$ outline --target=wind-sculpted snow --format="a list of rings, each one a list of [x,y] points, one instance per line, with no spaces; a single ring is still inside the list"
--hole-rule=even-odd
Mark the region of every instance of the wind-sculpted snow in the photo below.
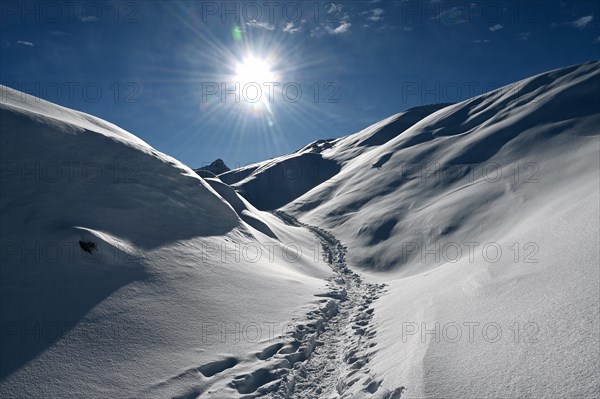
[[[318,185],[334,176],[340,169],[338,164],[333,160],[324,157],[317,153],[309,152],[290,156],[272,163],[268,163],[254,170],[251,175],[233,185],[236,189],[254,205],[261,210],[272,210],[287,204]]]
[[[232,185],[241,181],[249,176],[257,169],[263,164],[267,164],[267,161],[261,163],[249,165],[237,169],[231,170],[220,175],[219,176],[220,179],[227,184]]]
[[[242,334],[260,321],[265,329],[274,322],[284,324],[325,285],[326,264],[312,255],[312,235],[298,228],[293,231],[271,214],[260,212],[218,179],[203,180],[187,166],[157,151],[133,135],[103,120],[49,103],[5,87],[0,87],[1,223],[0,311],[1,359],[0,397],[69,397],[150,397],[163,378],[198,363],[193,373],[211,377],[234,365],[238,355],[256,349],[257,343],[249,339],[209,341],[206,337],[215,325],[228,330],[239,328]],[[168,387],[174,391],[186,383],[185,377]]]
[[[188,386],[180,397],[191,398],[262,398],[283,399],[287,398],[318,399],[326,397],[349,398],[399,399],[406,388],[401,386],[391,390],[381,388],[382,380],[370,370],[370,360],[378,350],[375,340],[378,331],[372,321],[374,313],[373,305],[385,292],[385,284],[367,283],[347,266],[345,258],[348,249],[330,233],[323,229],[300,222],[292,216],[281,211],[273,212],[289,226],[303,228],[312,232],[320,243],[323,256],[333,273],[328,279],[327,292],[315,294],[318,299],[307,314],[289,324],[279,341],[271,343],[258,353],[240,358],[227,357],[187,370],[154,387],[150,392],[153,396],[168,389],[173,384],[185,380]]]
[[[520,220],[538,211],[537,201],[556,201],[574,189],[589,192],[595,188],[592,174],[597,172],[595,161],[597,137],[599,133],[600,115],[596,102],[600,83],[598,62],[561,69],[522,81],[458,104],[445,107],[413,124],[383,144],[358,153],[341,147],[342,141],[322,155],[335,160],[345,160],[341,171],[333,179],[318,186],[284,208],[312,222],[319,221],[336,232],[353,248],[358,248],[349,255],[354,262],[370,269],[398,269],[407,274],[424,272],[427,268],[439,266],[441,262],[421,262],[421,256],[413,250],[398,248],[403,243],[417,243],[420,247],[458,242],[481,241],[484,236],[491,239],[510,230]],[[371,127],[342,140],[357,145],[374,137]],[[376,125],[380,132],[394,126],[399,117],[388,118],[384,127]],[[380,226],[391,226],[391,230],[383,233]],[[346,153],[359,154],[350,158]]]
[[[254,398],[378,398],[595,397],[600,387],[598,297],[600,246],[600,62],[591,62],[541,74],[458,104],[422,106],[396,114],[353,135],[313,142],[291,154],[213,176],[204,170],[203,179],[187,167],[112,124],[2,87],[0,153],[2,162],[0,303],[2,331],[0,397]]]
[[[269,237],[277,239],[275,234],[268,225],[258,214],[255,208],[244,199],[238,195],[236,191],[231,187],[227,185],[217,178],[205,178],[205,180],[223,199],[229,203],[241,219],[254,228]]]
[[[341,172],[283,208],[308,223],[316,223],[333,232],[349,246],[349,263],[377,273],[375,279],[389,281],[389,293],[375,305],[375,321],[382,323],[378,338],[388,346],[374,356],[375,371],[384,377],[384,386],[405,385],[409,397],[592,397],[600,388],[596,377],[599,373],[597,338],[600,328],[598,319],[590,315],[598,313],[600,186],[600,62],[592,62],[541,74],[458,104],[451,105],[429,115],[381,145],[364,150],[357,147],[341,148],[339,143],[321,154],[342,164]],[[342,140],[358,143],[370,128]]]
[[[388,294],[376,302],[374,321],[382,324],[377,337],[387,348],[374,355],[373,370],[384,378],[382,388],[406,387],[405,397],[590,397],[600,389],[595,375],[599,374],[597,338],[600,323],[590,315],[598,312],[600,194],[600,62],[596,61],[546,72],[457,104],[432,106],[394,115],[351,136],[309,144],[294,154],[313,152],[340,165],[340,171],[282,208],[305,222],[328,229],[348,246],[348,261],[375,280],[389,282]],[[268,161],[271,169],[290,156]],[[500,333],[497,339],[489,335],[492,329]],[[280,184],[272,186],[271,192],[279,190]]]
[[[236,215],[208,185],[186,166],[159,152],[129,133],[91,116],[66,109],[22,93],[13,93],[0,103],[2,118],[2,133],[1,137],[3,172],[3,203],[11,206],[4,219],[3,228],[10,229],[10,233],[37,231],[83,226],[109,232],[138,246],[148,248],[190,237],[224,234],[238,225]],[[26,209],[35,210],[35,218],[23,219],[27,213]],[[161,206],[149,208],[149,204],[161,204]],[[143,214],[144,224],[138,223]]]
[[[234,187],[251,202],[260,209],[271,210],[284,206],[336,175],[339,171],[342,163],[363,153],[371,147],[387,142],[423,118],[449,104],[435,104],[414,108],[397,114],[375,124],[356,135],[352,135],[337,139],[318,140],[307,145],[290,155],[239,168],[220,175],[221,180]],[[278,191],[274,196],[271,191],[272,187]],[[334,154],[333,158],[324,154]]]
[[[56,323],[73,324],[89,310],[124,285],[145,278],[143,267],[136,263],[132,248],[148,250],[183,239],[224,234],[239,226],[237,215],[212,190],[181,163],[158,152],[134,136],[97,118],[60,107],[21,93],[8,94],[2,86],[3,100],[0,104],[0,147],[2,163],[1,201],[2,271],[2,320],[17,326]],[[16,335],[10,335],[2,348],[2,378],[46,348],[53,340],[33,339],[26,343]],[[78,242],[94,241],[95,249],[89,256],[104,265],[96,268],[76,267],[80,263],[72,259],[81,252]],[[109,266],[116,256],[124,261],[120,271]],[[59,332],[66,332],[66,326]]]

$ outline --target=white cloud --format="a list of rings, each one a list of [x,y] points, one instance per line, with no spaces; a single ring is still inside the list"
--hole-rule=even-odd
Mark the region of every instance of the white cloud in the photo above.
[[[474,40],[473,43],[488,43],[491,41],[488,39],[476,39],[478,40]]]
[[[593,15],[587,15],[589,16],[584,16],[572,22],[571,23],[572,26],[579,29],[584,29],[593,19]]]
[[[371,10],[372,15],[369,17],[368,18],[369,20],[376,21],[383,19],[384,10],[380,8],[376,8],[376,9]]]
[[[334,29],[330,28],[331,27],[326,27],[327,32],[331,35],[337,35],[342,34],[348,32],[351,26],[351,22],[343,21],[339,26]]]
[[[519,34],[519,38],[518,36],[517,41],[523,41],[528,40],[531,34],[531,32],[522,32],[520,33]]]
[[[368,15],[367,19],[371,21],[378,21],[383,19],[384,10],[380,8],[376,8],[360,13],[360,15]]]
[[[283,31],[288,33],[293,34],[299,31],[301,31],[301,29],[300,27],[295,25],[294,22],[287,22],[286,26],[283,28],[282,29]]]
[[[412,31],[413,29],[413,28],[408,26],[404,26],[403,29],[405,31]]]
[[[331,21],[337,20],[339,25],[336,28],[334,23],[330,22],[326,23],[322,23],[318,26],[312,29],[310,32],[311,37],[321,37],[326,34],[333,35],[339,35],[350,31],[351,24],[349,21],[350,18],[347,12],[341,13],[343,6],[340,4],[330,3],[326,9],[327,13],[332,15],[328,17],[328,20]]]
[[[254,19],[246,22],[246,25],[250,27],[255,28],[263,29],[271,31],[275,29],[274,25],[271,24],[266,22],[259,22]]]
[[[23,41],[19,40],[15,43],[30,47],[33,47],[34,45],[33,43],[28,41]]]
[[[503,25],[499,24],[495,24],[495,25],[489,27],[489,30],[492,32],[499,30],[503,28]]]

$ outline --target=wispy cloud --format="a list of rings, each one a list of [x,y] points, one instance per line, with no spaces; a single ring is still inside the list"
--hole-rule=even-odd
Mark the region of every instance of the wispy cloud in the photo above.
[[[297,32],[301,31],[301,29],[300,27],[295,25],[294,22],[290,22],[292,21],[288,22],[287,22],[286,26],[282,28],[283,31],[289,33],[289,34],[293,34]]]
[[[258,22],[258,21],[254,19],[252,20],[246,21],[246,26],[253,28],[265,29],[266,30],[272,31],[276,28],[272,24],[265,22]]]
[[[341,4],[330,3],[326,9],[327,13],[331,15],[326,18],[330,21],[326,23],[321,23],[321,25],[312,29],[310,33],[312,37],[321,37],[327,34],[330,35],[340,35],[349,32],[352,25],[349,21],[350,18],[347,12],[342,13],[343,5]],[[337,21],[337,24],[332,23],[331,21]]]
[[[484,43],[488,43],[491,41],[488,39],[476,39],[478,40],[473,40],[473,43],[484,44]]]
[[[54,36],[60,37],[68,35],[67,34],[66,32],[54,30],[54,31],[49,32]]]
[[[528,40],[531,34],[531,32],[520,32],[518,37],[517,40],[518,41],[523,41]]]
[[[594,41],[594,43],[600,43],[600,36],[598,36]]]
[[[384,19],[383,14],[386,12],[382,9],[380,8],[377,8],[362,12],[361,15],[368,15],[367,19],[371,21],[378,21]]]
[[[327,27],[326,28],[327,32],[331,35],[337,35],[342,34],[348,32],[351,26],[351,22],[345,21],[335,28]]]
[[[570,23],[573,27],[580,29],[584,29],[593,19],[593,15],[587,15],[589,16],[584,16],[579,18],[575,20]]]
[[[496,24],[494,25],[489,27],[489,29],[492,33],[493,32],[497,31],[503,28],[504,26],[500,24]]]
[[[22,45],[30,47],[33,47],[34,45],[34,43],[27,41],[18,40],[16,43]]]
[[[321,37],[327,35],[340,35],[344,33],[350,32],[350,28],[352,25],[350,22],[350,17],[347,12],[341,12],[345,7],[341,4],[330,3],[325,9],[328,15],[325,22],[323,22],[318,26],[314,28],[309,32],[312,37]]]

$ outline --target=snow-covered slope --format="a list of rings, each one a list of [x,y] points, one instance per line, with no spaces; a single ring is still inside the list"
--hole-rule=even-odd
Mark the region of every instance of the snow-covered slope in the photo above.
[[[398,398],[594,397],[600,388],[598,294],[600,247],[600,62],[593,62],[541,74],[458,104],[419,107],[395,115],[350,136],[311,143],[294,153],[203,179],[190,169],[108,122],[11,91],[0,103],[0,155],[2,159],[1,224],[2,397],[61,397],[228,398],[261,396],[271,398]],[[271,215],[258,209],[281,209]]]
[[[369,151],[350,155],[344,142],[357,142],[373,130],[385,130],[390,120],[348,137],[321,155],[343,161],[343,169],[335,178],[321,185],[285,208],[311,222],[320,222],[323,227],[333,229],[347,245],[361,250],[352,251],[350,257],[361,267],[379,269],[397,268],[405,274],[418,273],[440,264],[431,257],[423,263],[413,250],[401,255],[397,243],[417,243],[423,247],[443,243],[492,240],[541,211],[552,202],[566,203],[562,197],[593,192],[597,187],[594,175],[597,171],[595,160],[599,118],[599,107],[596,101],[600,83],[598,62],[562,69],[530,78],[462,103],[449,106],[407,128],[400,128],[396,137]]]
[[[329,270],[312,251],[314,237],[304,229],[288,227],[271,214],[260,212],[221,182],[200,179],[190,168],[157,151],[133,135],[103,120],[40,100],[3,86],[0,107],[0,146],[2,165],[2,183],[0,196],[2,257],[0,285],[2,328],[0,396],[4,398],[31,397],[167,397],[205,391],[213,382],[195,370],[214,370],[257,360],[253,354],[281,339],[284,324],[303,317],[308,309],[319,306],[313,294],[323,292]],[[188,370],[190,378],[176,378]],[[231,387],[225,397],[237,392]]]
[[[248,199],[259,209],[270,210],[282,207],[290,203],[317,186],[335,176],[340,170],[341,164],[348,160],[370,151],[373,147],[388,141],[426,116],[442,108],[448,104],[437,104],[417,107],[392,116],[371,126],[358,134],[337,139],[321,140],[311,143],[292,154],[253,164],[219,175],[219,178],[236,189],[241,195]],[[274,187],[278,190],[277,195],[273,195],[271,191]],[[334,151],[327,150],[335,147]]]
[[[403,115],[395,115],[351,136],[304,148],[340,165],[340,171],[282,208],[304,221],[331,230],[348,248],[349,266],[367,273],[372,280],[391,284],[388,293],[375,303],[376,338],[382,348],[374,357],[375,370],[384,377],[383,387],[406,386],[405,397],[592,397],[598,390],[599,277],[600,131],[600,62],[593,62],[546,72],[458,104],[429,109],[405,125],[400,122]],[[271,166],[287,162],[288,156],[269,161]]]

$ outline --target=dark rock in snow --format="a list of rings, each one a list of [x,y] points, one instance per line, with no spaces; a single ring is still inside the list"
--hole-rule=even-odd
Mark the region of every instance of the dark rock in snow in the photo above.
[[[203,171],[207,171],[215,175],[218,175],[230,171],[230,168],[226,166],[226,165],[222,159],[217,159],[210,164],[211,165],[203,166],[194,170],[197,173],[202,177],[205,177],[200,173]],[[211,176],[206,176],[209,177]]]

